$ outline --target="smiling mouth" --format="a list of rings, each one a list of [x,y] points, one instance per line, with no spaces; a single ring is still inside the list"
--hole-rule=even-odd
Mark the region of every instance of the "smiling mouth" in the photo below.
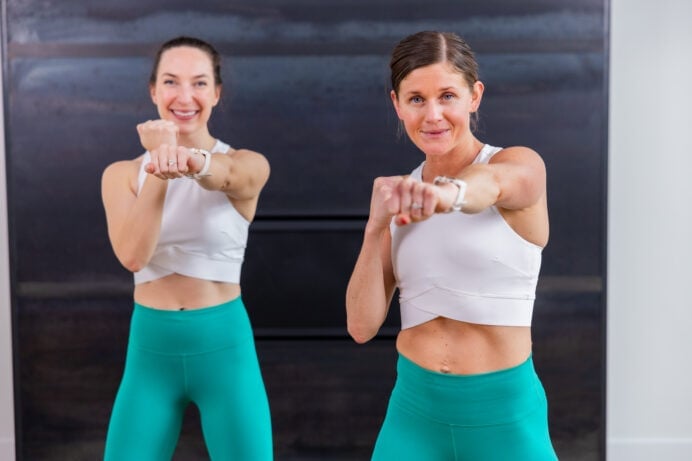
[[[430,136],[438,136],[444,134],[450,130],[447,129],[443,129],[439,130],[429,130],[421,132],[425,135]]]
[[[176,110],[171,110],[171,111],[176,117],[181,118],[190,118],[196,115],[199,112],[196,110],[190,110],[186,111]]]

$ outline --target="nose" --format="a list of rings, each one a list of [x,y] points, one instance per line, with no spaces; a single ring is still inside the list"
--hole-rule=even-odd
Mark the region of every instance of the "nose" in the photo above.
[[[181,85],[178,92],[177,99],[181,102],[185,103],[193,101],[192,100],[192,96],[193,92],[192,88],[188,85]]]
[[[431,102],[427,105],[425,115],[426,121],[438,121],[442,119],[443,109],[441,105],[434,101],[429,101]]]

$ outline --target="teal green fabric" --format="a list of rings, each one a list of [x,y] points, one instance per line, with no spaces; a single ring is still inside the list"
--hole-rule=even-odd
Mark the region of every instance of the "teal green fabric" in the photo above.
[[[251,326],[241,297],[220,305],[201,309],[178,311],[158,310],[135,304],[132,318],[125,370],[114,405],[108,430],[104,460],[109,461],[149,461],[170,460],[177,444],[185,408],[192,402],[199,408],[203,434],[212,461],[268,461],[273,459],[270,414],[266,392],[260,371]]]
[[[422,368],[400,354],[397,366],[397,380],[391,396],[386,416],[375,446],[372,461],[552,461],[557,460],[549,435],[545,392],[535,372],[531,356],[525,363],[516,367],[491,373],[471,375],[454,375],[438,373]]]

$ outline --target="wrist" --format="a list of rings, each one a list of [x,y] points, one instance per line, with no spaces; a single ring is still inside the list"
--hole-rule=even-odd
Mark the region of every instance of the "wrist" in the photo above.
[[[378,222],[373,222],[372,220],[368,220],[365,227],[365,232],[364,232],[366,236],[371,236],[378,237],[388,228],[390,220],[385,224]]]
[[[467,183],[460,179],[443,176],[437,176],[434,180],[434,184],[438,186],[443,186],[449,184],[457,189],[456,193],[449,208],[442,212],[448,213],[454,211],[462,211],[463,207],[465,204],[465,197],[467,189]]]
[[[203,177],[210,176],[209,169],[210,169],[211,161],[212,154],[204,149],[192,148],[190,150],[193,155],[201,155],[203,158],[203,163],[201,167],[198,171],[199,172],[186,175],[188,178],[197,179],[202,179]]]

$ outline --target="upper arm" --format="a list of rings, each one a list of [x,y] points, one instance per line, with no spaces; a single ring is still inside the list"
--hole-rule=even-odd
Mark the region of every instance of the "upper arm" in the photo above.
[[[129,211],[137,198],[136,193],[136,181],[138,169],[138,161],[118,161],[108,166],[104,171],[102,176],[101,187],[102,199],[106,215],[109,237],[112,244],[114,244],[114,236],[124,221]]]
[[[270,174],[270,168],[269,163],[265,157],[261,154],[247,149],[239,149],[220,158],[228,164],[228,176],[221,187],[221,190],[225,192],[233,199],[246,200],[251,200],[257,198],[268,179]]]
[[[382,262],[384,287],[387,306],[391,304],[392,297],[396,288],[396,280],[394,274],[391,252],[391,233],[388,229],[382,238],[380,250],[380,255]]]
[[[537,203],[546,193],[546,172],[545,165],[541,157],[534,150],[524,147],[511,147],[504,149],[493,156],[488,164],[499,187],[499,193],[495,205],[508,209],[523,209],[528,208]]]

